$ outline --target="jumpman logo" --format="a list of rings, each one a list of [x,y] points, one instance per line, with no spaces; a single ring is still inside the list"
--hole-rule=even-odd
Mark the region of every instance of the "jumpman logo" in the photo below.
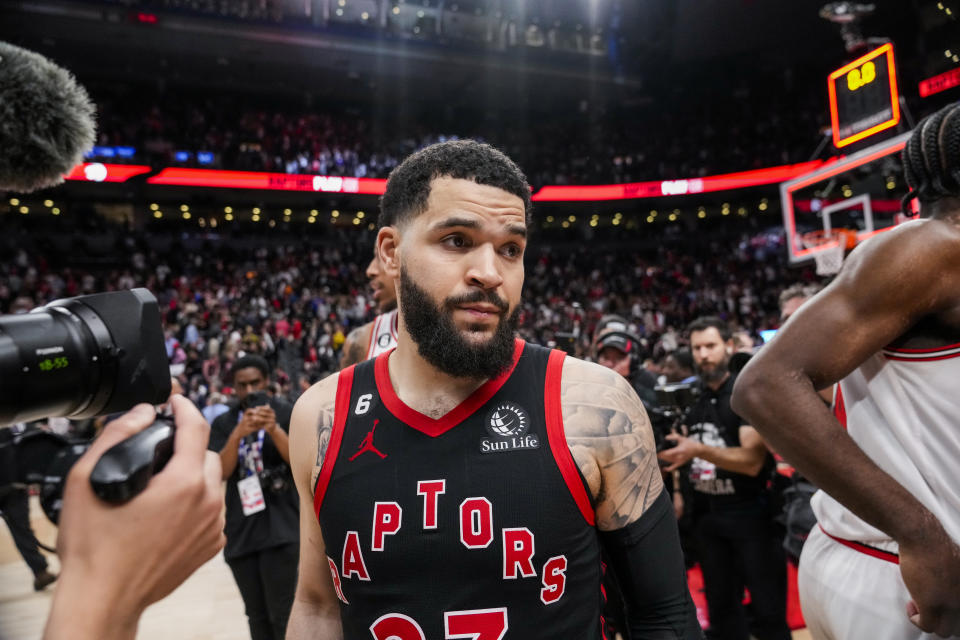
[[[379,451],[373,444],[373,435],[379,420],[375,418],[373,428],[364,438],[357,452],[347,460],[351,461],[355,460],[358,456],[367,451],[370,451],[377,454],[382,459],[388,457]]]

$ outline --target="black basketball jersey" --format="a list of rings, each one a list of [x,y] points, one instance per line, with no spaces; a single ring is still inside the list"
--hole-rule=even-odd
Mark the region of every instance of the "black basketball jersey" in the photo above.
[[[564,353],[516,341],[513,364],[507,372],[489,381],[441,419],[432,419],[406,406],[394,392],[389,376],[387,353],[340,372],[334,428],[315,491],[315,510],[322,529],[328,563],[339,599],[345,640],[442,640],[448,638],[473,638],[477,640],[599,640],[601,636],[601,562],[593,511],[587,490],[565,441],[560,407],[560,382]]]

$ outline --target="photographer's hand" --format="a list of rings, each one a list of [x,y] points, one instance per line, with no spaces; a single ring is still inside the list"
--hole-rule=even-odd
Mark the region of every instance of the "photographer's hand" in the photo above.
[[[665,435],[665,439],[675,443],[673,447],[662,451],[658,453],[658,458],[670,464],[670,466],[665,467],[663,471],[670,472],[678,469],[695,457],[701,456],[703,449],[703,445],[699,442],[688,437],[675,433]]]
[[[241,440],[248,435],[253,434],[263,428],[258,421],[256,412],[257,408],[245,410],[240,420],[234,428],[223,447],[219,452],[223,480],[228,479],[235,471],[238,461],[238,448]]]
[[[256,408],[256,420],[260,428],[264,429],[273,442],[284,461],[289,465],[289,446],[287,433],[280,427],[276,420],[276,415],[273,409],[269,405],[265,405]]]
[[[44,634],[44,640],[124,640],[134,638],[139,617],[145,608],[168,594],[223,547],[222,491],[218,456],[206,451],[210,428],[196,408],[181,395],[171,398],[177,427],[173,455],[163,471],[153,477],[143,492],[124,505],[112,505],[98,499],[92,491],[88,478],[99,457],[113,445],[153,424],[156,412],[148,405],[140,405],[111,423],[72,468],[67,480],[57,545],[62,569]]]

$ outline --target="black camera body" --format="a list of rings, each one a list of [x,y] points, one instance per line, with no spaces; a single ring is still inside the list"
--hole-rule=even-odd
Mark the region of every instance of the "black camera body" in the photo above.
[[[77,419],[125,411],[139,402],[164,403],[169,395],[171,384],[158,303],[150,292],[143,288],[127,291],[90,295],[55,301],[25,314],[0,316],[0,426],[57,416]]]
[[[248,393],[238,405],[240,410],[243,411],[260,406],[269,405],[270,401],[269,395],[263,391],[253,391],[255,392]]]
[[[657,452],[676,446],[673,441],[666,439],[666,435],[672,433],[678,433],[690,410],[696,402],[700,394],[699,385],[687,383],[673,383],[656,387],[655,391],[659,407],[653,412],[655,417],[652,421]]]
[[[84,418],[127,411],[138,403],[162,404],[168,400],[171,384],[158,302],[146,288],[57,300],[26,314],[0,316],[0,425],[23,423],[49,417]],[[7,433],[0,441],[0,494],[14,486],[39,484],[41,505],[49,518],[56,523],[61,508],[63,485],[71,466],[86,450],[90,442],[67,438],[37,429],[28,429],[19,434]],[[124,502],[143,489],[152,475],[160,470],[173,452],[173,422],[159,418],[152,426],[111,448],[100,458],[91,475],[91,486],[97,495],[110,502]]]
[[[657,396],[658,403],[663,410],[665,415],[672,417],[678,414],[684,415],[695,403],[700,394],[700,390],[699,386],[689,383],[671,383],[673,384],[662,385],[655,388],[655,392]]]
[[[259,474],[260,486],[274,494],[281,494],[290,490],[293,485],[291,469],[286,465],[281,465],[272,467],[265,467]]]

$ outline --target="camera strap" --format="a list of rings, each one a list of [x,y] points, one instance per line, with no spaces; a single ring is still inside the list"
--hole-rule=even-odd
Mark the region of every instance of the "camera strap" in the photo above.
[[[263,471],[263,458],[262,453],[265,435],[265,431],[261,428],[258,432],[256,441],[248,442],[246,438],[242,438],[238,446],[238,457],[242,461],[244,470],[244,477],[256,475]]]
[[[240,496],[242,509],[244,516],[250,516],[265,509],[265,502],[259,476],[263,469],[262,451],[265,435],[265,430],[258,430],[257,440],[248,442],[248,438],[242,438],[238,446],[238,456],[243,465],[243,478],[237,482],[237,488]]]

